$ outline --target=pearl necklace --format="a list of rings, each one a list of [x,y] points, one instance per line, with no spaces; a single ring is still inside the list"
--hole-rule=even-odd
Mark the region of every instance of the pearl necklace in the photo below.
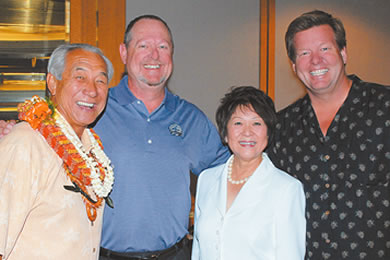
[[[232,177],[232,167],[234,159],[234,155],[228,164],[227,175],[227,180],[231,183],[237,185],[243,184],[243,183],[247,182],[250,177],[250,176],[245,177],[244,179],[238,180],[233,180]]]
[[[83,145],[71,126],[56,109],[55,117],[55,121],[63,133],[74,146],[79,154],[84,160],[87,166],[91,172],[89,176],[91,180],[92,188],[95,194],[101,198],[106,198],[112,188],[114,180],[113,168],[110,166],[111,162],[99,145],[89,129],[84,129],[87,131],[89,138],[91,142],[91,152],[90,152],[92,156],[88,155],[83,146]],[[102,180],[98,164],[95,160],[99,161],[104,169],[106,169],[105,173],[104,182]]]

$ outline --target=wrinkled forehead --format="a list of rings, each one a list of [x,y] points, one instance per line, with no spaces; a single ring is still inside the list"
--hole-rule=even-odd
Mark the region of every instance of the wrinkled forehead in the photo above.
[[[103,58],[98,54],[97,53],[82,49],[74,49],[76,50],[69,51],[66,56],[65,67],[65,68],[73,70],[92,70],[97,72],[102,73],[107,76],[107,67],[105,62]]]

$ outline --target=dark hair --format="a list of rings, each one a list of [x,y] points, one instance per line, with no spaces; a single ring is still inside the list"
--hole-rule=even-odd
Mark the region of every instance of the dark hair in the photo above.
[[[128,48],[128,45],[132,38],[131,31],[135,24],[139,21],[143,19],[157,20],[164,24],[164,25],[167,29],[169,33],[172,45],[172,50],[174,45],[172,33],[168,25],[163,19],[158,16],[150,14],[146,14],[137,17],[130,21],[126,29],[124,37],[124,43]]]
[[[346,46],[346,35],[344,27],[342,21],[334,17],[330,14],[323,11],[316,10],[309,12],[305,13],[293,20],[288,27],[287,31],[285,35],[285,42],[288,55],[289,59],[294,63],[296,58],[296,53],[294,43],[294,38],[297,33],[311,28],[316,26],[325,25],[329,25],[332,29],[334,33],[336,42],[340,51]]]
[[[216,121],[221,139],[222,143],[226,146],[227,126],[229,121],[232,115],[236,110],[239,106],[251,107],[264,121],[267,127],[268,145],[272,142],[274,132],[276,123],[276,114],[274,106],[273,100],[262,91],[252,86],[240,86],[238,87],[233,87],[231,91],[224,96],[221,100],[221,102],[216,112]]]

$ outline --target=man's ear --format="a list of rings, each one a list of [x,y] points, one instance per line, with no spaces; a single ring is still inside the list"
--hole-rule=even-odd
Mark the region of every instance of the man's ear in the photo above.
[[[120,56],[123,64],[126,64],[127,62],[127,46],[123,43],[121,43],[119,47]]]
[[[55,96],[56,93],[57,81],[56,77],[53,74],[49,73],[47,75],[47,80],[46,78],[48,88],[51,94],[51,96]]]
[[[346,65],[347,61],[347,51],[345,46],[340,52],[341,55],[343,60],[344,65]]]
[[[296,74],[296,67],[295,63],[292,62],[292,64],[291,62],[292,68],[295,74]]]

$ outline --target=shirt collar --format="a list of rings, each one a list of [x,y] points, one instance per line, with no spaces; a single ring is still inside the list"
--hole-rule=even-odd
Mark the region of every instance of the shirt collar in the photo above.
[[[361,88],[362,84],[362,80],[358,77],[355,75],[349,75],[348,77],[351,81],[352,79],[352,85],[347,97],[347,98],[344,103],[346,103],[349,99],[353,99],[359,97],[361,97],[362,93],[363,90]]]
[[[111,96],[121,105],[125,105],[133,103],[138,101],[138,100],[133,94],[130,90],[128,86],[128,76],[124,76],[121,80],[119,84],[111,89]],[[176,106],[175,97],[166,87],[165,89],[165,96],[160,107],[164,105],[165,105],[166,109],[171,110],[169,111],[174,111]]]
[[[302,116],[303,118],[307,118],[307,116],[314,112],[314,111],[311,105],[311,101],[309,96],[307,93],[300,101],[300,106],[295,109],[301,109],[302,111]]]
[[[346,99],[343,104],[344,104],[350,100],[350,99],[355,97],[359,94],[358,89],[359,84],[361,81],[361,79],[355,75],[353,73],[352,75],[348,75],[348,78],[353,82]],[[309,113],[314,113],[314,110],[311,105],[311,101],[309,96],[307,93],[301,100],[301,106],[300,106],[303,112],[302,111],[302,116],[306,118],[307,118],[308,115],[312,115]]]
[[[138,100],[137,99],[132,93],[128,87],[128,76],[124,76],[118,85],[110,89],[110,96],[114,99],[121,105],[126,105],[134,102]]]

